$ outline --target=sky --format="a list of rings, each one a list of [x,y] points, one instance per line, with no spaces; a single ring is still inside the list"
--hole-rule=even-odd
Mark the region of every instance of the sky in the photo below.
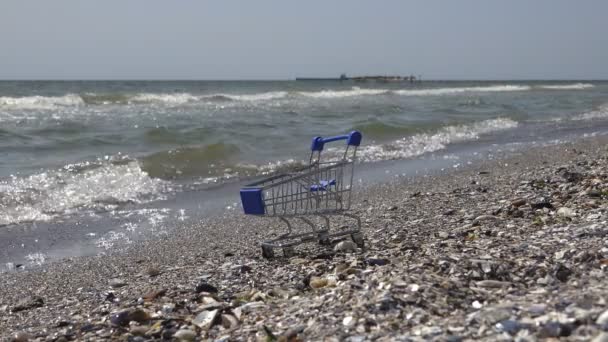
[[[608,1],[602,0],[433,0],[407,1],[309,0],[305,1],[277,0],[210,1],[196,0],[114,0],[94,1],[72,0],[3,0],[0,6],[0,79],[292,79],[296,77],[338,77],[342,72],[352,76],[376,74],[421,75],[423,79],[608,79]]]

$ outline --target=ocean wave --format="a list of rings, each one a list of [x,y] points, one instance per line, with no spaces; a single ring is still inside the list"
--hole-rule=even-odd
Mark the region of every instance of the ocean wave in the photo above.
[[[503,92],[526,91],[531,89],[531,86],[521,85],[495,85],[493,86],[465,87],[443,88],[415,89],[405,89],[392,91],[397,95],[414,96],[430,96],[447,95],[463,93],[480,92]]]
[[[249,102],[256,101],[265,101],[284,98],[288,96],[288,92],[284,91],[278,91],[274,92],[269,92],[250,94],[218,94],[210,95],[210,97],[221,97],[235,101],[245,101]]]
[[[14,97],[8,97],[6,96],[0,97],[0,108],[29,109],[54,109],[58,107],[80,106],[86,104],[79,95],[73,94],[67,94],[63,96],[36,96]]]
[[[315,98],[339,98],[360,96],[369,95],[380,95],[389,93],[391,91],[388,89],[379,89],[367,88],[353,87],[349,90],[324,90],[312,92],[298,92],[298,94],[303,96]]]
[[[230,144],[217,143],[198,147],[186,147],[154,153],[144,157],[141,160],[143,170],[152,177],[169,179],[200,176],[198,177],[214,176],[225,173],[230,173],[231,164],[228,162],[236,158],[240,151],[236,145]]]
[[[129,98],[128,103],[160,103],[172,105],[177,105],[184,104],[190,102],[198,101],[201,97],[188,93],[176,93],[172,94],[166,93],[140,93]]]
[[[154,179],[144,172],[137,161],[127,159],[117,162],[107,161],[91,162],[66,166],[59,170],[50,171],[23,177],[14,176],[0,181],[0,205],[3,209],[0,213],[0,226],[25,222],[42,221],[47,221],[62,215],[71,214],[83,209],[96,210],[110,210],[123,204],[134,203],[141,203],[162,198],[164,193],[171,190],[168,182],[158,179]]]
[[[541,85],[537,87],[543,89],[556,90],[578,90],[587,89],[595,87],[593,84],[585,83],[576,83],[574,84],[570,84],[548,85]]]
[[[578,121],[585,120],[604,119],[608,118],[608,103],[605,103],[598,107],[597,109],[580,114],[575,116],[571,118],[571,120]]]
[[[364,145],[360,150],[359,157],[361,161],[375,161],[399,159],[405,159],[444,149],[447,145],[455,143],[476,140],[482,135],[518,127],[518,122],[507,118],[497,118],[478,122],[466,125],[460,125],[444,127],[433,133],[424,133],[402,138],[387,144]]]

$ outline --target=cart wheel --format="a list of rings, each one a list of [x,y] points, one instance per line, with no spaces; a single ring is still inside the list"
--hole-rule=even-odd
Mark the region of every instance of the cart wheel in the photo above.
[[[283,250],[283,254],[285,258],[289,258],[295,255],[295,251],[294,251],[293,247],[284,247]]]
[[[319,240],[319,244],[322,245],[330,245],[331,243],[329,236],[329,234],[325,233],[320,233],[318,236]]]
[[[352,239],[358,247],[363,249],[365,245],[363,234],[359,232],[355,233],[352,233],[351,236]]]
[[[274,252],[272,248],[273,247],[265,246],[263,244],[262,249],[262,256],[267,259],[272,259],[274,256]]]

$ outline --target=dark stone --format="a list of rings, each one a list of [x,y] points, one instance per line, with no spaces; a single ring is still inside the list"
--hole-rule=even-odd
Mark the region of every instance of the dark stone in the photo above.
[[[560,175],[565,181],[570,182],[577,182],[583,179],[583,175],[581,173],[575,172],[569,172],[571,171],[563,170]]]
[[[377,258],[370,258],[366,260],[367,264],[371,266],[383,266],[389,264],[390,264],[390,260],[381,258],[375,259]]]
[[[540,198],[539,200],[533,203],[531,203],[531,207],[536,210],[546,208],[551,209],[555,209],[548,199],[544,198]]]
[[[213,293],[217,293],[218,291],[218,289],[214,286],[207,283],[203,281],[201,281],[196,285],[195,290],[196,293],[204,292]]]
[[[151,319],[150,315],[144,311],[140,309],[128,309],[110,315],[110,321],[113,325],[120,326],[126,326],[129,322],[133,321],[141,323],[147,321]]]
[[[90,324],[86,324],[80,327],[80,331],[85,333],[87,332],[100,330],[103,327],[99,327],[89,323]]]
[[[561,264],[559,264],[556,268],[554,274],[555,278],[556,278],[562,282],[566,282],[573,272],[568,268]]]
[[[548,322],[540,329],[539,336],[543,338],[558,337],[566,337],[571,335],[573,329],[571,325],[564,324],[557,322]]]
[[[120,326],[126,326],[129,322],[129,310],[125,310],[120,312],[116,313],[110,315],[110,321],[113,325]]]
[[[443,215],[448,216],[449,216],[453,215],[456,211],[453,209],[448,209],[450,210],[446,210],[443,214]]]
[[[250,266],[246,265],[242,265],[238,267],[239,272],[242,273],[248,273],[252,271],[252,268]]]
[[[170,329],[165,329],[162,333],[162,338],[166,340],[171,340],[173,336],[177,331],[177,329],[173,328],[168,328]]]
[[[529,328],[529,325],[520,323],[520,322],[513,320],[503,320],[496,324],[496,329],[501,332],[505,332],[511,335],[513,335],[517,334],[520,330]]]
[[[15,306],[11,309],[12,312],[16,312],[23,311],[35,308],[41,307],[45,304],[42,298],[38,296],[34,296],[27,298],[23,299]]]

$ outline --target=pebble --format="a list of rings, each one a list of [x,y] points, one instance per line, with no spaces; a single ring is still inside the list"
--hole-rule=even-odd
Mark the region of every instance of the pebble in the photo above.
[[[596,320],[596,324],[600,325],[601,326],[606,326],[608,329],[608,310],[607,310],[600,314]]]
[[[216,309],[217,310],[204,311],[200,313],[196,316],[192,322],[194,324],[200,328],[203,329],[209,329],[215,321],[219,314],[220,310]]]
[[[310,287],[314,289],[322,288],[328,285],[328,279],[324,278],[316,277],[311,277],[310,282]]]
[[[218,289],[214,286],[204,281],[201,281],[196,285],[195,290],[196,293],[206,292],[209,293],[217,293],[218,291]]]
[[[118,288],[123,287],[127,285],[127,283],[124,279],[118,278],[114,278],[109,280],[109,285],[113,288]]]
[[[31,341],[29,340],[33,337],[31,335],[25,332],[18,332],[13,335],[12,341],[17,342],[24,342]]]
[[[334,251],[339,252],[343,252],[347,253],[350,252],[354,252],[357,250],[357,246],[354,242],[346,240],[347,241],[342,241],[337,244],[334,248]]]
[[[24,298],[18,302],[18,304],[11,309],[12,312],[16,312],[28,310],[35,308],[41,307],[44,305],[44,301],[41,297],[37,296],[33,296],[25,298]]]
[[[197,335],[194,331],[187,329],[181,329],[174,333],[173,337],[179,341],[193,341],[196,339]]]
[[[560,207],[557,212],[557,216],[563,217],[566,218],[571,218],[576,216],[576,213],[571,208],[565,207]]]

